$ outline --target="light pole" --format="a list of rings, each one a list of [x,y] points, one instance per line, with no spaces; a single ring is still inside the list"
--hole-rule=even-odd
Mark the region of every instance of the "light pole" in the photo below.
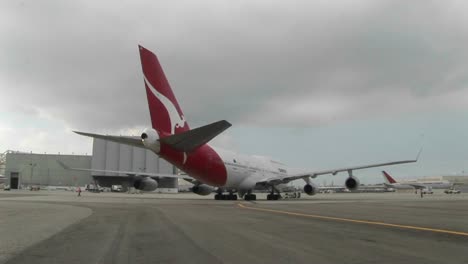
[[[32,182],[33,172],[34,167],[38,165],[35,163],[31,163],[29,164],[30,166],[30,186],[32,186]]]

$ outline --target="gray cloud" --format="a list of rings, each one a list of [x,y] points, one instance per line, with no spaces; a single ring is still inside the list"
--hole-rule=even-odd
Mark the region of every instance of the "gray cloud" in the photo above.
[[[310,126],[356,117],[365,118],[425,110],[434,106],[439,108],[466,107],[468,77],[466,47],[468,32],[464,2],[446,1],[309,1],[277,2],[263,1],[204,1],[200,2],[148,1],[99,1],[27,1],[19,2],[7,1],[1,4],[0,89],[3,101],[9,108],[23,111],[44,112],[74,128],[98,130],[117,130],[150,125],[140,68],[137,44],[141,44],[157,53],[188,120],[195,125],[226,118],[235,124]]]

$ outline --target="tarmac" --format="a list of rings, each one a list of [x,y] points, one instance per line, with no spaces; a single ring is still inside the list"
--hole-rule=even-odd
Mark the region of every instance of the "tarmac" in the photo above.
[[[421,198],[413,193],[377,193],[319,194],[294,200],[267,201],[264,194],[258,194],[258,200],[253,202],[237,201],[214,201],[212,195],[204,197],[193,194],[166,194],[84,193],[78,198],[75,193],[63,191],[0,191],[0,263],[237,263],[456,263],[468,263],[468,194],[449,195],[439,192]]]

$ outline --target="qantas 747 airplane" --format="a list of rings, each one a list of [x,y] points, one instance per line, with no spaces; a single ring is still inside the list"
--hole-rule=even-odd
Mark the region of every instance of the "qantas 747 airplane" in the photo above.
[[[340,172],[348,172],[349,176],[345,183],[346,187],[351,190],[357,189],[360,181],[351,173],[355,170],[382,166],[416,162],[418,158],[411,160],[406,160],[318,171],[312,171],[292,172],[283,164],[266,157],[243,155],[230,151],[212,147],[206,143],[232,125],[224,120],[194,129],[190,129],[183,113],[164,74],[156,55],[139,45],[144,81],[152,124],[152,128],[146,128],[139,137],[115,136],[102,135],[80,132],[75,132],[81,135],[97,138],[147,149],[152,151],[184,172],[190,177],[185,176],[125,171],[112,171],[92,170],[88,171],[110,172],[128,175],[128,179],[136,189],[147,191],[154,191],[158,185],[156,179],[164,177],[170,177],[185,178],[194,183],[193,192],[202,195],[208,195],[217,189],[216,200],[237,200],[237,194],[247,200],[255,200],[257,196],[253,192],[259,189],[267,189],[272,191],[267,197],[268,200],[276,200],[280,198],[281,186],[294,180],[303,179],[305,183],[303,190],[307,195],[314,195],[319,188],[310,180],[320,175],[330,174],[334,175]],[[67,169],[78,170],[85,170],[87,169],[69,168],[63,164]]]

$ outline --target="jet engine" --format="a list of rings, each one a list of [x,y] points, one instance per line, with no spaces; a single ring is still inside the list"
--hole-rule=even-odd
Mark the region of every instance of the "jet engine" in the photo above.
[[[160,151],[160,147],[159,136],[156,130],[151,128],[147,128],[142,132],[141,137],[142,141],[145,147],[146,147],[152,150],[157,153]]]
[[[318,187],[313,184],[306,184],[303,189],[306,194],[311,195],[315,195],[318,190]]]
[[[214,190],[214,188],[208,185],[204,184],[199,184],[192,187],[192,192],[199,195],[205,196],[211,194]]]
[[[351,176],[347,178],[345,182],[345,186],[350,190],[354,190],[358,189],[358,188],[360,184],[359,179],[353,176]]]
[[[158,186],[158,182],[155,180],[149,177],[138,177],[134,180],[133,185],[133,187],[139,190],[144,191],[150,192],[156,190]]]

